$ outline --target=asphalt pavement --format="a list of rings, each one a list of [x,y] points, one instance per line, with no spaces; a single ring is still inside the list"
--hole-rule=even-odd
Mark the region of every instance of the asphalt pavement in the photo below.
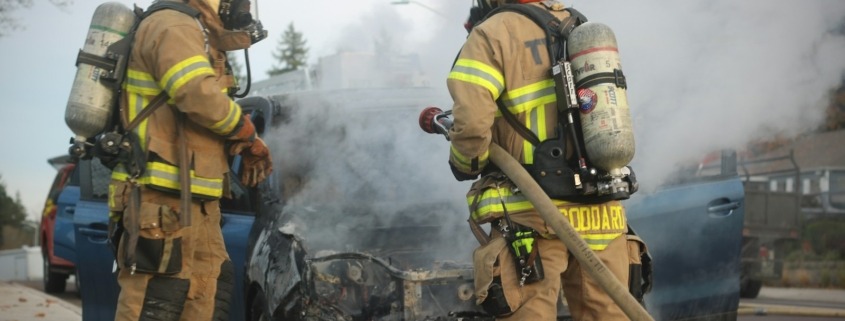
[[[829,320],[838,320],[845,317],[845,290],[837,289],[816,289],[772,288],[764,287],[757,299],[749,300],[743,299],[740,304],[740,315],[749,320],[753,316],[765,315],[800,316],[808,316],[825,318]],[[0,321],[25,321],[29,320],[50,321],[82,321],[82,312],[79,300],[67,300],[42,292],[38,282],[20,282],[0,281]],[[823,304],[823,306],[814,306],[808,303]]]

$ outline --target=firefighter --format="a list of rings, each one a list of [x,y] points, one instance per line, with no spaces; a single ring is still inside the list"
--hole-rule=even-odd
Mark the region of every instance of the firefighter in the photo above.
[[[132,177],[123,163],[113,170],[109,194],[109,204],[113,223],[117,225],[117,260],[119,271],[117,278],[121,289],[117,305],[116,320],[227,320],[234,283],[233,266],[225,249],[221,229],[220,198],[228,196],[230,183],[228,157],[242,155],[241,183],[252,188],[273,171],[270,150],[257,135],[254,124],[233,99],[234,80],[226,59],[226,51],[245,49],[256,41],[244,26],[252,20],[248,14],[250,2],[246,0],[187,0],[168,3],[187,6],[194,10],[157,10],[145,17],[138,27],[120,100],[121,120],[126,127],[153,99],[164,91],[168,96],[167,104],[158,108],[133,131],[145,156],[145,167],[141,177]],[[179,173],[190,169],[190,182],[179,181]],[[188,187],[191,195],[183,199],[179,192]],[[189,168],[179,168],[180,164],[188,164]]]
[[[550,69],[552,65],[546,45],[546,33],[533,21],[517,12],[502,12],[488,16],[483,22],[472,21],[468,23],[470,33],[446,82],[453,101],[454,124],[449,133],[451,144],[449,163],[457,180],[476,180],[467,195],[473,229],[482,244],[474,253],[476,296],[479,304],[499,320],[555,320],[561,286],[574,320],[627,320],[625,314],[588,274],[547,226],[528,200],[488,159],[490,143],[497,143],[525,166],[534,163],[534,146],[503,117],[503,112],[510,113],[542,142],[558,136],[559,116],[555,86]],[[639,260],[638,254],[629,254],[625,211],[619,200],[593,202],[553,199],[562,214],[616,277],[625,285],[629,283],[629,263]],[[562,21],[571,15],[560,2],[532,0],[483,0],[480,5],[494,8],[509,3],[543,8]],[[571,158],[573,137],[567,137],[566,155]],[[491,223],[490,234],[483,233],[480,224]]]

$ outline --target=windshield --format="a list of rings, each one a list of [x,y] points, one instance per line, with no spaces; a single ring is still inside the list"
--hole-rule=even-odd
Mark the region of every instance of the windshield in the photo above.
[[[832,171],[830,177],[830,200],[831,206],[840,209],[845,209],[845,171]]]

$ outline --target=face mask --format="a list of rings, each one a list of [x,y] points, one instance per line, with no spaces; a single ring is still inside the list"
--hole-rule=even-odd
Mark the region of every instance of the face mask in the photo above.
[[[220,16],[226,29],[236,31],[241,31],[249,34],[252,45],[266,38],[268,33],[258,19],[257,4],[257,0],[255,6],[252,6],[249,0],[233,0],[225,1],[225,0],[220,3],[219,17]]]

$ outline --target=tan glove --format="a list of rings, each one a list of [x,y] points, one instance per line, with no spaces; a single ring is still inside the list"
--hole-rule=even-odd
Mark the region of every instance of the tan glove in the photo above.
[[[245,141],[237,142],[230,146],[229,153],[232,156],[240,154],[242,157],[242,162],[241,181],[245,186],[252,187],[265,180],[272,172],[273,164],[269,150],[263,139],[257,138],[253,142]]]

